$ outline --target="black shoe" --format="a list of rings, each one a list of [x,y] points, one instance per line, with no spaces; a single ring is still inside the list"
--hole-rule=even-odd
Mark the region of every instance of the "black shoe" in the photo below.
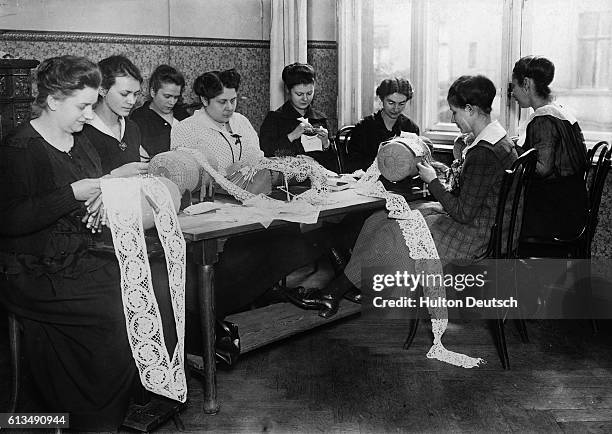
[[[352,288],[352,289],[345,293],[343,297],[348,300],[354,303],[361,304],[362,302],[363,296],[360,290],[356,288]]]
[[[298,307],[308,310],[313,309],[319,309],[320,305],[313,300],[320,298],[320,290],[316,288],[305,288],[301,286],[293,288],[284,288],[283,293],[287,300]]]
[[[215,342],[215,354],[217,361],[222,363],[229,367],[234,366],[240,356],[240,339],[237,326],[229,321],[221,321],[217,320],[215,324],[216,341]]]
[[[340,297],[336,298],[329,294],[324,294],[316,300],[320,308],[318,315],[326,319],[335,315],[338,311],[341,298]]]

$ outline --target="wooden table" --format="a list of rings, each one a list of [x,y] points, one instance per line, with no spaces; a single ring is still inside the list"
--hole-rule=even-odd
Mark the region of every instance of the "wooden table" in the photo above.
[[[260,223],[228,222],[211,221],[207,215],[189,216],[183,214],[179,216],[181,228],[187,242],[195,243],[191,260],[198,264],[198,300],[203,342],[203,390],[204,394],[203,409],[205,413],[213,414],[219,411],[216,387],[216,370],[214,349],[215,339],[214,286],[214,266],[217,262],[226,240],[231,237],[266,230]],[[325,206],[319,214],[319,222],[352,212],[379,209],[384,208],[384,200],[357,195],[352,189],[343,191],[331,193],[331,199],[340,201],[336,204]],[[289,222],[276,220],[271,223],[270,228],[296,224]]]
[[[214,266],[217,262],[226,240],[231,237],[266,230],[260,223],[228,222],[211,221],[207,215],[189,216],[183,214],[179,216],[181,228],[187,242],[194,243],[194,250],[190,258],[198,264],[198,299],[203,340],[203,411],[209,414],[213,414],[219,411],[219,405],[217,401],[215,354],[214,350],[215,338],[214,285]],[[338,202],[324,207],[319,214],[319,222],[336,219],[349,213],[370,210],[383,209],[385,204],[383,199],[374,198],[357,195],[353,189],[339,192],[334,192],[330,194],[331,199]],[[289,222],[276,220],[269,227],[273,228],[297,224]],[[424,196],[416,193],[411,197],[406,200],[414,200]],[[279,338],[289,335],[280,333]]]

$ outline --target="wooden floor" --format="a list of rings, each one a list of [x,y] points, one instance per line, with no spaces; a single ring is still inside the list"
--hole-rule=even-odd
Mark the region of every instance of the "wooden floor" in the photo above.
[[[587,321],[528,321],[531,344],[522,344],[512,323],[507,326],[511,371],[503,371],[493,345],[493,338],[483,322],[453,322],[445,335],[444,342],[447,348],[487,359],[486,365],[469,371],[424,357],[431,344],[431,332],[426,325],[421,327],[411,349],[405,352],[401,347],[408,327],[404,321],[387,322],[354,316],[249,352],[231,371],[218,371],[218,393],[222,410],[212,417],[201,413],[202,391],[199,379],[189,378],[189,407],[180,415],[186,430],[192,432],[454,432],[462,431],[477,432],[612,432],[612,325],[608,322],[600,322],[601,330],[594,336]],[[5,405],[9,378],[6,330],[0,326],[0,405]],[[159,432],[173,432],[177,429],[172,421],[160,427]]]

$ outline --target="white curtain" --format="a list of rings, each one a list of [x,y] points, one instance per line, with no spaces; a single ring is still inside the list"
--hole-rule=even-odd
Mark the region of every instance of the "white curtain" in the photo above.
[[[362,118],[362,55],[360,46],[362,29],[361,25],[363,5],[361,0],[338,0],[337,7],[338,39],[338,125],[341,126],[353,124]]]
[[[271,0],[270,65],[270,109],[274,110],[284,103],[284,91],[281,77],[282,71],[285,65],[296,62],[307,63],[307,0]]]

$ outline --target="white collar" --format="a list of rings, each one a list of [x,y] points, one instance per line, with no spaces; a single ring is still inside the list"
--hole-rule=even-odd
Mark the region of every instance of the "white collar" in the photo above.
[[[470,145],[465,148],[462,153],[462,157],[464,158],[469,150],[477,145],[481,141],[485,141],[492,144],[496,143],[504,137],[505,137],[507,133],[500,123],[496,120],[488,124],[479,134]]]
[[[111,130],[98,115],[94,111],[92,120],[88,121],[87,123],[95,128],[99,131],[103,133],[120,141],[122,140],[124,135],[125,129],[125,120],[123,117],[119,117],[120,131],[120,138],[117,138]]]
[[[554,103],[550,103],[539,108],[532,113],[529,117],[527,123],[528,123],[533,119],[538,116],[552,116],[561,120],[566,120],[572,124],[576,123],[577,121],[576,117],[566,108],[558,104]]]
[[[212,119],[209,115],[204,108],[195,111],[194,115],[199,115],[204,122],[205,126],[212,129],[229,135],[231,133],[227,129],[219,125],[219,123]],[[228,121],[231,131],[235,131],[234,127],[234,123],[233,121],[234,117],[232,116]]]

